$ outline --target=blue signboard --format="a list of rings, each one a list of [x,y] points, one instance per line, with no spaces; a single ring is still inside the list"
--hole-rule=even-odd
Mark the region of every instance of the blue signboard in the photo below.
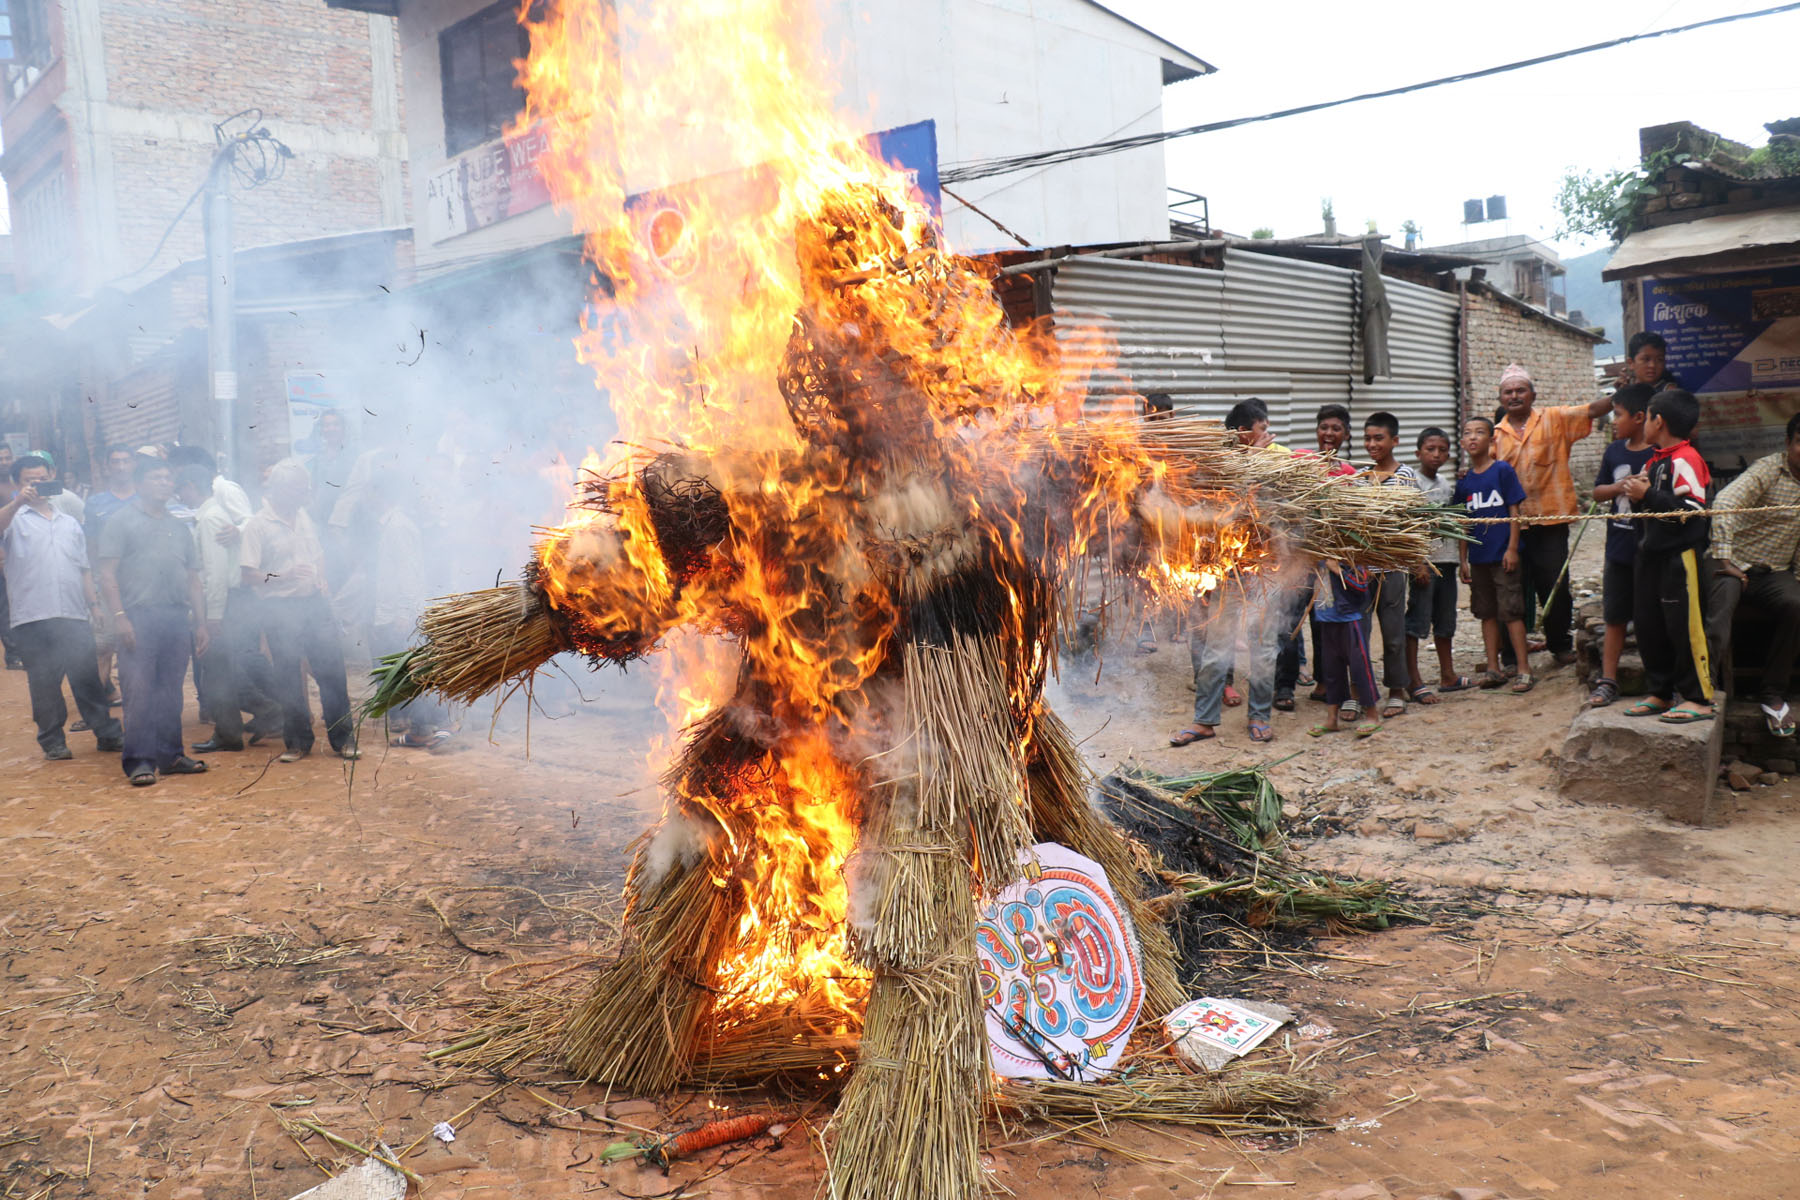
[[[1669,345],[1667,368],[1702,401],[1702,420],[1694,441],[1716,465],[1731,467],[1781,448],[1786,420],[1800,408],[1800,265],[1745,272],[1644,280],[1642,287],[1643,327],[1662,335]]]

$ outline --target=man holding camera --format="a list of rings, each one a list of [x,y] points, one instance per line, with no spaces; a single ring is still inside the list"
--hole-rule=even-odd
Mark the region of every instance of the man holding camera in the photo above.
[[[122,727],[108,708],[106,691],[99,677],[91,618],[100,605],[91,574],[82,523],[52,504],[61,489],[46,458],[28,454],[14,461],[10,474],[18,490],[0,510],[0,540],[5,552],[5,574],[15,643],[24,662],[32,711],[44,757],[53,761],[73,758],[64,738],[68,713],[61,690],[65,677],[81,715],[103,751],[117,752],[121,749]]]

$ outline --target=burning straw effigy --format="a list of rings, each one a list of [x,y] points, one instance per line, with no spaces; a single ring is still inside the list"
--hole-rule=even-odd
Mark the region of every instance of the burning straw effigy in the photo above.
[[[729,638],[742,651],[734,685],[693,712],[665,777],[666,812],[632,850],[622,946],[564,1018],[522,1026],[526,1048],[555,1054],[580,1076],[636,1092],[779,1075],[842,1082],[829,1150],[833,1195],[851,1200],[978,1195],[980,1116],[995,1090],[984,1023],[996,1004],[976,934],[984,904],[1039,869],[1039,847],[1053,843],[1099,865],[1135,932],[1144,1013],[1163,1014],[1181,1002],[1170,935],[1140,885],[1125,838],[1089,803],[1090,781],[1069,732],[1042,699],[1076,583],[1089,570],[1197,593],[1328,555],[1382,568],[1419,563],[1445,519],[1413,490],[1332,485],[1319,462],[1242,448],[1222,428],[1195,421],[1075,420],[1083,399],[1045,337],[1015,334],[978,265],[947,252],[910,182],[803,97],[753,18],[741,60],[704,69],[747,91],[740,103],[679,106],[680,74],[657,95],[685,112],[741,121],[728,131],[765,170],[635,207],[591,157],[617,86],[611,27],[585,6],[551,6],[524,69],[529,113],[549,131],[543,165],[556,198],[586,225],[611,324],[581,346],[622,425],[613,458],[587,477],[567,524],[548,533],[519,583],[437,602],[421,619],[417,646],[381,665],[375,713],[427,690],[463,703],[518,687],[561,652],[616,666],[649,656],[677,629]],[[1084,1105],[1121,1115],[1218,1113],[1248,1123],[1317,1099],[1305,1084],[1169,1078],[1122,1100],[1097,1078],[1006,1089],[1005,1111],[1027,1114]],[[659,6],[644,37],[676,46],[714,44],[682,6]]]

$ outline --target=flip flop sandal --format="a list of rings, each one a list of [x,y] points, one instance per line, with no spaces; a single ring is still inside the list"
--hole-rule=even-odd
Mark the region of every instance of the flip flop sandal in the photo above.
[[[1271,727],[1268,723],[1254,721],[1249,723],[1249,732],[1250,740],[1255,743],[1265,743],[1272,742],[1274,734]]]
[[[1412,691],[1411,698],[1413,702],[1423,705],[1433,705],[1441,703],[1442,698],[1438,695],[1436,687],[1424,686]]]
[[[1521,695],[1528,693],[1535,687],[1535,677],[1528,673],[1517,675],[1509,690],[1512,694]]]
[[[1139,655],[1148,655],[1157,653],[1159,646],[1154,640],[1146,639],[1140,639],[1136,645],[1136,653]]]
[[[1683,725],[1708,721],[1712,720],[1716,714],[1712,711],[1701,712],[1688,707],[1684,706],[1671,709],[1659,715],[1658,721],[1674,725]]]
[[[1291,697],[1282,697],[1273,701],[1273,707],[1277,710],[1285,712],[1294,712],[1296,708],[1295,700]]]
[[[1367,738],[1384,728],[1381,722],[1374,722],[1358,726],[1354,731],[1356,738],[1361,739]]]
[[[1312,728],[1308,731],[1308,735],[1316,738],[1344,732],[1343,726],[1330,727],[1326,726],[1317,726]]]
[[[1760,706],[1763,713],[1769,733],[1773,736],[1783,738],[1793,738],[1797,730],[1789,707],[1784,701],[1777,709],[1765,704]]]
[[[1502,687],[1506,682],[1506,676],[1494,671],[1482,671],[1475,679],[1476,686],[1483,690],[1492,690]]]
[[[1214,730],[1204,730],[1190,728],[1182,730],[1169,738],[1169,745],[1176,747],[1182,747],[1201,741],[1214,739],[1218,736]]]
[[[1442,693],[1449,693],[1472,689],[1476,686],[1469,676],[1458,676],[1453,684],[1440,684],[1437,689]]]
[[[141,771],[129,777],[130,784],[135,787],[144,787],[153,785],[158,781],[155,772]]]
[[[1615,680],[1607,677],[1601,677],[1597,682],[1590,695],[1589,702],[1590,707],[1596,708],[1609,706],[1618,700],[1620,695],[1618,684]]]
[[[1381,707],[1381,715],[1384,720],[1394,718],[1405,714],[1407,710],[1406,701],[1396,698],[1391,698]]]
[[[1659,703],[1655,701],[1643,701],[1634,704],[1625,710],[1625,715],[1633,717],[1660,716],[1666,713],[1671,709],[1672,705]]]
[[[1314,677],[1308,673],[1302,672],[1296,681],[1297,686],[1302,687],[1310,688],[1314,685],[1316,681]]]

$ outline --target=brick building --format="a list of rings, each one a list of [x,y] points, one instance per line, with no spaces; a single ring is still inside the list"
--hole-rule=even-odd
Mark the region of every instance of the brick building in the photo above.
[[[1668,342],[1668,368],[1700,399],[1703,416],[1694,440],[1719,479],[1784,445],[1786,423],[1800,408],[1800,118],[1768,122],[1768,144],[1754,149],[1683,121],[1639,130],[1639,153],[1649,178],[1618,233],[1621,239],[1601,278],[1620,282],[1625,335],[1653,331]]]
[[[1526,367],[1534,378],[1539,405],[1587,404],[1594,396],[1598,385],[1594,366],[1593,347],[1605,340],[1604,334],[1578,326],[1520,300],[1479,278],[1466,283],[1463,324],[1466,353],[1464,376],[1465,412],[1489,416],[1498,405],[1498,381],[1503,368],[1514,361]],[[1575,445],[1570,465],[1577,487],[1585,491],[1595,474],[1610,433],[1604,428]]]
[[[238,178],[232,189],[234,243],[240,250],[407,225],[406,155],[398,79],[399,52],[393,19],[302,3],[258,3],[253,0],[0,0],[11,33],[0,98],[1,173],[8,187],[22,322],[0,334],[9,367],[0,387],[0,409],[23,413],[32,439],[79,462],[97,439],[178,432],[212,439],[178,411],[193,387],[204,385],[204,336],[192,336],[206,321],[204,277],[194,266],[204,252],[203,187],[222,136],[264,127],[292,156],[261,140],[252,148],[267,182]],[[116,401],[117,384],[149,363],[173,364],[175,381],[149,413]],[[140,421],[128,432],[106,428],[127,411]]]

